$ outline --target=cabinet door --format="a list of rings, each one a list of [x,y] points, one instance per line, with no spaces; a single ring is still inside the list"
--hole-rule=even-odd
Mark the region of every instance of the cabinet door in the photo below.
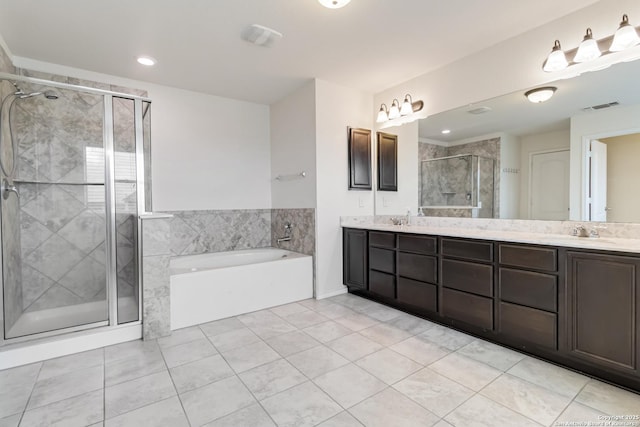
[[[640,354],[640,336],[637,310],[640,304],[640,259],[631,257],[605,255],[589,253],[568,252],[568,282],[570,295],[569,314],[569,350],[572,356],[588,361],[600,366],[637,374],[638,370],[638,358]]]
[[[372,190],[371,177],[371,131],[367,129],[362,129],[348,128],[349,136],[348,143],[349,147],[349,190]]]
[[[368,249],[367,238],[367,231],[358,229],[349,229],[345,228],[343,231],[343,282],[346,286],[363,289],[367,289],[367,253]]]
[[[378,190],[383,191],[397,191],[397,135],[386,134],[378,131],[377,136],[378,174]]]

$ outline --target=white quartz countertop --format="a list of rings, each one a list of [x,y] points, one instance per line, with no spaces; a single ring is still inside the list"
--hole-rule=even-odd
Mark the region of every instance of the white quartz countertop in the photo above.
[[[567,247],[571,248],[603,250],[636,253],[640,253],[640,239],[611,238],[606,236],[597,238],[581,237],[559,234],[549,234],[533,232],[464,228],[455,228],[406,225],[399,226],[388,224],[366,223],[343,223],[341,227],[394,232],[432,235],[512,242]]]

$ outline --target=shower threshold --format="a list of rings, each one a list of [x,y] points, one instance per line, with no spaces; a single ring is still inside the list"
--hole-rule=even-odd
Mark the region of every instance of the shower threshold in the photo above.
[[[7,333],[5,339],[9,340],[22,337],[73,328],[86,329],[81,326],[95,327],[105,326],[108,319],[108,307],[105,300],[104,300],[23,313]],[[138,305],[134,297],[128,297],[118,298],[118,313],[121,323],[138,319]]]

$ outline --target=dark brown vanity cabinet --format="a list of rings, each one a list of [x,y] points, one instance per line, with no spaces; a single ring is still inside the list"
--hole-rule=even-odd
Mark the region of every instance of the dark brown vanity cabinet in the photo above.
[[[640,381],[639,361],[640,355],[640,317],[638,313],[640,306],[640,259],[635,257],[569,251],[567,255],[567,279],[569,291],[573,297],[568,307],[568,338],[569,354],[575,359],[626,375],[632,375]]]
[[[437,238],[429,236],[398,234],[398,243],[397,266],[398,270],[397,287],[397,301],[430,312],[436,312],[438,308],[438,298],[437,285],[438,281]]]
[[[461,239],[441,238],[441,277],[442,291],[441,314],[447,318],[460,321],[487,330],[492,330],[494,326],[493,303],[494,288],[493,243],[489,242]]]
[[[368,264],[367,260],[368,244],[368,230],[343,228],[343,283],[350,288],[363,289],[368,289]]]
[[[557,248],[537,247],[529,245],[508,244],[500,243],[498,247],[498,292],[496,320],[498,334],[520,341],[523,348],[532,345],[551,350],[558,350],[558,307],[559,293],[558,252]]]
[[[395,299],[396,295],[396,241],[397,237],[395,233],[369,231],[369,246],[368,250],[369,256],[369,291],[375,294],[391,299]]]

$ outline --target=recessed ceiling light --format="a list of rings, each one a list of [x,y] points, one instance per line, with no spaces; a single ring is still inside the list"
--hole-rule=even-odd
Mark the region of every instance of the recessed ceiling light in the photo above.
[[[335,9],[343,7],[348,4],[351,0],[319,0],[320,3],[324,6],[328,8]]]
[[[157,62],[155,59],[149,56],[138,56],[136,59],[139,64],[147,66],[154,66]]]
[[[441,131],[442,134],[446,134],[445,135],[450,133],[452,131],[448,129],[445,129]]]

